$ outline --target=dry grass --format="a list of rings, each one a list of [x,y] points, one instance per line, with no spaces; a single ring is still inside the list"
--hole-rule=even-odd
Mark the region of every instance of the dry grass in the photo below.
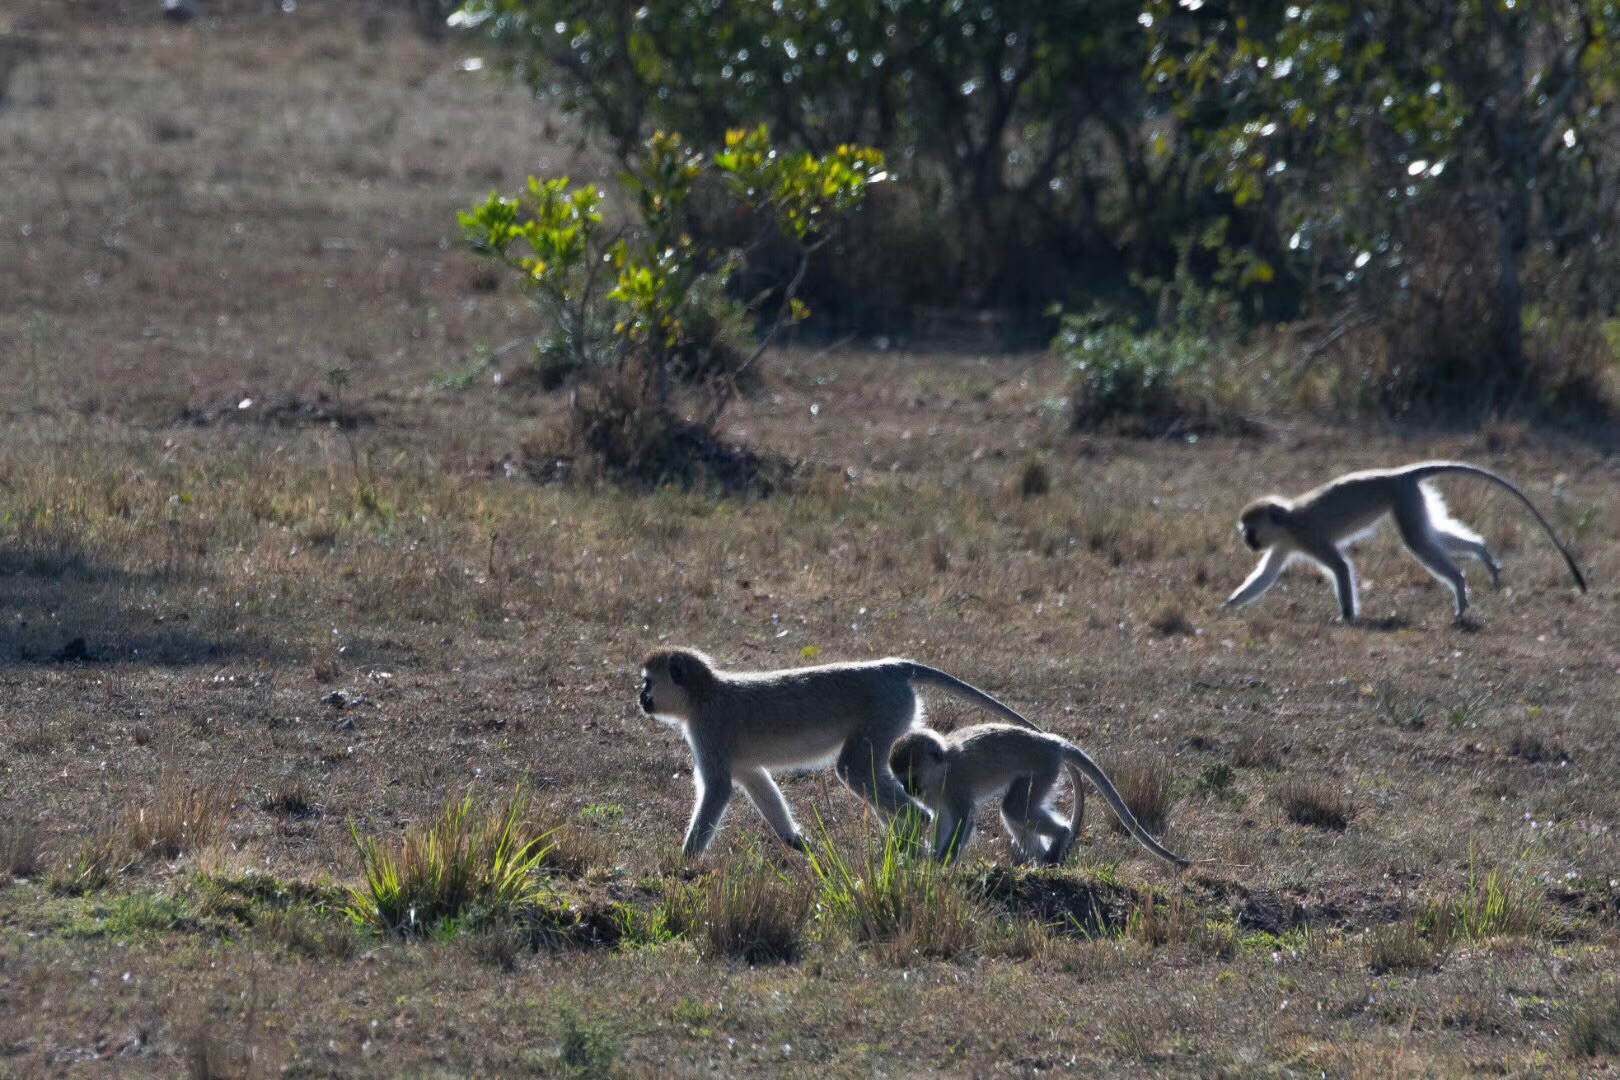
[[[1274,798],[1289,820],[1295,824],[1334,831],[1344,831],[1354,814],[1354,805],[1326,781],[1291,778],[1278,784],[1273,791]]]
[[[30,824],[0,824],[0,887],[14,879],[35,877],[40,871],[42,854],[38,829]]]
[[[148,803],[129,807],[125,815],[129,847],[136,853],[164,860],[202,851],[225,833],[235,798],[228,787],[208,783],[195,785],[179,782],[166,775],[160,775],[154,798]]]
[[[693,925],[700,950],[705,956],[739,960],[748,964],[790,963],[800,958],[805,947],[808,921],[817,895],[803,876],[792,876],[763,862],[731,862],[716,868],[688,901],[687,920]]]
[[[287,1075],[583,1072],[831,1075],[1073,1070],[1159,1075],[1535,1073],[1553,1048],[1602,1053],[1620,806],[1600,778],[1618,774],[1620,626],[1602,615],[1620,560],[1615,476],[1606,454],[1565,435],[1359,430],[1288,424],[1286,436],[1140,442],[1074,434],[1045,409],[1067,378],[1051,358],[795,347],[769,356],[763,386],[727,414],[727,437],[804,467],[769,499],[533,481],[523,447],[544,445],[569,408],[526,374],[533,313],[456,244],[454,207],[538,170],[598,176],[561,118],[454,65],[464,53],[421,44],[382,3],[256,5],[220,0],[188,28],[159,23],[148,3],[26,1],[8,16],[45,50],[15,67],[0,118],[0,311],[0,573],[0,782],[7,821],[31,824],[44,875],[0,888],[0,1041],[10,1073],[48,1076],[92,1061],[161,1076],[192,1066]],[[798,908],[775,889],[804,875],[740,797],[710,857],[693,867],[674,855],[692,803],[689,751],[634,707],[638,657],[657,641],[695,644],[742,668],[907,654],[968,679],[1090,750],[1150,760],[1148,789],[1208,791],[1175,809],[1175,847],[1204,862],[1180,877],[1093,827],[1068,867],[1012,871],[992,808],[962,868],[883,860],[877,825],[828,772],[786,778],[783,788],[801,822],[821,818],[851,874],[817,894],[792,963],[753,968],[726,955],[757,938],[791,941]],[[1543,538],[1501,494],[1448,480],[1450,504],[1502,553],[1509,590],[1476,590],[1473,629],[1450,627],[1448,599],[1387,535],[1357,549],[1370,625],[1342,627],[1319,579],[1292,571],[1253,609],[1217,608],[1254,564],[1231,532],[1238,506],[1266,489],[1301,492],[1340,471],[1430,456],[1474,459],[1513,476],[1579,544],[1594,594],[1575,595]],[[395,854],[471,784],[501,795],[525,785],[545,808],[518,823],[525,837],[567,821],[537,871],[547,904],[501,919],[451,918],[427,940],[371,939],[339,912],[367,870],[349,828]],[[1342,833],[1294,825],[1271,793],[1286,776],[1352,796],[1355,826]],[[772,863],[716,895],[724,948],[674,919],[684,889],[699,898],[764,849]],[[203,895],[207,864],[255,870],[262,884]],[[947,728],[979,717],[929,692],[929,713]],[[188,1048],[190,1017],[207,1017],[222,1054]],[[189,849],[217,821],[204,857],[155,858],[154,848]],[[995,898],[980,893],[985,861],[1007,876]],[[1291,897],[1286,913],[1247,904],[1261,894]],[[326,372],[348,369],[340,409]]]
[[[1144,828],[1156,836],[1162,835],[1167,827],[1169,813],[1175,801],[1175,785],[1169,762],[1163,756],[1150,753],[1134,753],[1122,756],[1105,769],[1126,805]],[[1114,832],[1123,835],[1127,833],[1125,826],[1110,813],[1105,816]]]

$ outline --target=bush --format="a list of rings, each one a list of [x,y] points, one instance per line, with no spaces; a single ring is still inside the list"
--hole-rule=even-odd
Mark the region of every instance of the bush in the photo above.
[[[560,383],[572,374],[582,383],[563,450],[585,455],[612,477],[642,482],[693,481],[712,474],[715,459],[727,457],[714,440],[713,426],[778,333],[808,313],[797,297],[813,253],[827,241],[826,223],[861,204],[869,184],[883,179],[881,154],[846,145],[822,155],[780,152],[764,127],[727,133],[724,149],[710,156],[688,148],[678,134],[657,133],[646,142],[640,161],[620,178],[636,219],[633,228],[606,229],[605,193],[593,185],[574,185],[566,178],[530,179],[526,197],[508,198],[497,194],[460,215],[463,230],[473,245],[516,271],[552,328],[537,348],[543,382]],[[768,233],[789,246],[794,255],[789,273],[746,304],[734,299],[731,286]],[[696,240],[687,226],[686,208],[697,192],[726,201],[748,235],[727,248]],[[756,341],[749,327],[761,319],[765,329]]]
[[[917,2],[855,4],[808,0],[726,6],[718,22],[713,3],[690,0],[631,6],[594,0],[466,0],[464,20],[506,47],[508,66],[531,86],[573,109],[629,163],[648,132],[662,126],[710,141],[732,127],[767,123],[809,149],[870,142],[903,161],[912,181],[885,199],[884,213],[868,216],[846,257],[824,265],[814,296],[864,332],[902,333],[923,306],[1015,307],[1030,313],[1078,287],[1123,284],[1126,248],[1146,266],[1165,254],[1163,238],[1196,195],[1185,181],[1191,155],[1150,151],[1151,126],[1142,122],[1144,42],[1135,7],[1066,0],[970,5]]]
[[[1129,324],[1099,313],[1064,318],[1053,348],[1071,364],[1073,422],[1077,428],[1151,437],[1174,433],[1195,433],[1211,428],[1208,394],[1201,387],[1216,344],[1199,335],[1170,330],[1137,331]]]

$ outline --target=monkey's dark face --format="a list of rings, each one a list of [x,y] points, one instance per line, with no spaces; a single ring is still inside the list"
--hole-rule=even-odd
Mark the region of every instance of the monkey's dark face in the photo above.
[[[1246,546],[1253,551],[1261,551],[1275,543],[1280,511],[1274,503],[1268,500],[1263,500],[1246,507],[1239,519],[1238,530]]]
[[[904,790],[914,798],[923,799],[943,781],[944,753],[935,741],[915,731],[901,737],[891,749],[890,767]]]
[[[642,686],[639,696],[639,703],[644,713],[651,715],[654,711],[654,700],[652,690],[652,680],[650,674],[643,669],[642,676]]]

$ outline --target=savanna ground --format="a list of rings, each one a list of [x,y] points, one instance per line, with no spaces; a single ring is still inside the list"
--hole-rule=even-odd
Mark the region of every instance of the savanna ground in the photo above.
[[[402,17],[360,5],[206,4],[216,17],[179,29],[155,20],[156,3],[14,4],[0,21],[9,79],[0,102],[0,686],[0,1074],[483,1075],[524,1071],[870,1073],[1580,1074],[1611,1069],[1620,1044],[1620,751],[1615,738],[1620,538],[1613,459],[1591,445],[1501,423],[1484,432],[1400,434],[1271,420],[1256,437],[1148,442],[1074,436],[1054,405],[1064,374],[1049,358],[790,348],[727,420],[730,435],[804,466],[799,481],[765,500],[535,483],[522,454],[565,405],[519,379],[521,350],[494,351],[533,327],[522,297],[459,246],[453,210],[530,173],[592,167],[565,122],[412,34]],[[961,868],[902,900],[899,930],[870,941],[742,802],[705,863],[683,868],[676,853],[692,795],[685,744],[635,709],[639,655],[656,642],[696,643],[741,668],[906,653],[984,686],[1169,801],[1167,843],[1204,863],[1178,877],[1091,815],[1085,842],[1062,870],[1012,872],[992,817]],[[1508,588],[1478,588],[1473,628],[1451,627],[1448,595],[1385,538],[1362,549],[1368,628],[1340,627],[1322,581],[1298,574],[1241,617],[1214,608],[1252,566],[1231,525],[1249,495],[1301,489],[1348,468],[1455,454],[1518,477],[1580,552],[1594,590],[1577,596],[1545,538],[1505,495],[1457,479],[1451,504],[1502,551]],[[470,790],[481,807],[523,786],[557,843],[523,920],[401,940],[352,927],[344,912],[363,876],[355,834],[391,843]],[[856,801],[820,773],[784,785],[823,848],[860,863],[880,842]],[[787,963],[728,958],[727,919],[753,901],[766,910]],[[937,701],[942,726],[971,715]]]

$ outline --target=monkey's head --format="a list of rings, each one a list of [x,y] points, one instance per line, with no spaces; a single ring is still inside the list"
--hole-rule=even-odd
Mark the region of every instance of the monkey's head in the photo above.
[[[648,654],[642,665],[642,686],[639,697],[640,706],[646,714],[683,721],[692,718],[694,698],[700,696],[714,678],[714,665],[707,656],[695,650],[680,648],[660,648]]]
[[[1240,515],[1238,529],[1245,543],[1251,550],[1258,551],[1273,546],[1282,526],[1286,509],[1277,497],[1267,497],[1252,502],[1246,506]]]
[[[890,768],[908,794],[925,801],[928,793],[939,788],[943,782],[947,755],[945,745],[938,733],[926,728],[913,728],[894,742],[890,754]]]

